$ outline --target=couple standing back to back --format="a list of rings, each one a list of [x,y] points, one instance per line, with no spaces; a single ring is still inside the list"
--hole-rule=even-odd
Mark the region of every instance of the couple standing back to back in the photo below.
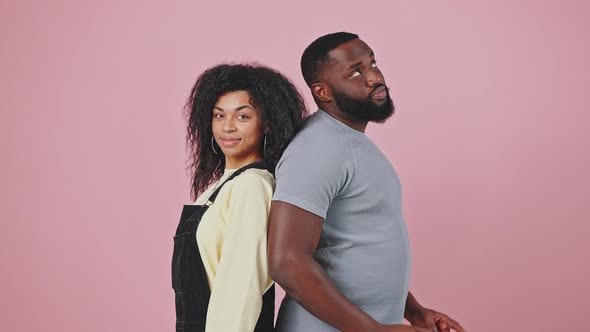
[[[172,282],[176,298],[176,331],[254,331],[258,332],[371,331],[465,331],[458,323],[445,314],[421,306],[409,291],[410,245],[402,211],[400,181],[391,164],[364,132],[368,122],[384,123],[394,112],[393,103],[372,49],[355,34],[340,32],[320,37],[307,47],[301,58],[301,70],[319,110],[307,118],[303,99],[287,78],[268,67],[245,65],[222,65],[211,68],[199,76],[187,103],[188,132],[187,141],[191,151],[192,193],[197,197],[195,204],[184,206],[174,240]],[[274,281],[287,292],[274,327]],[[411,325],[402,324],[405,317]]]

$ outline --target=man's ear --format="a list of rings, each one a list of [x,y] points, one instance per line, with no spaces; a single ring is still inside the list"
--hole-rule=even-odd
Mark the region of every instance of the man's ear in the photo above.
[[[325,103],[332,101],[332,97],[330,89],[326,84],[322,83],[315,83],[311,85],[311,91],[314,98],[315,99]]]

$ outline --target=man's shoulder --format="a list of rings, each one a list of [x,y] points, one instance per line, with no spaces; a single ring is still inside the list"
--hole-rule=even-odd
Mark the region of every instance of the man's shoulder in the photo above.
[[[356,158],[350,141],[346,134],[324,135],[321,138],[301,132],[299,136],[290,144],[283,154],[277,166],[277,175],[282,174],[284,175],[285,171],[305,170],[305,172],[315,171],[322,174],[329,173],[339,173],[335,170],[347,169],[351,170],[355,168],[356,162]],[[283,172],[278,171],[283,169]]]
[[[328,115],[322,114],[318,111],[308,118],[304,126],[289,145],[288,150],[301,150],[305,151],[322,150],[328,149],[332,151],[338,151],[347,150],[349,146],[348,142],[349,136],[346,131],[333,122],[326,118]]]

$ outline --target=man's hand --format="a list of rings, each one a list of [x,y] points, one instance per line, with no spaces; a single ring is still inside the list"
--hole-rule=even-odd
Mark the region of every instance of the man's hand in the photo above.
[[[429,329],[433,331],[444,332],[449,332],[452,330],[459,332],[466,332],[461,325],[447,315],[428,308],[422,308],[418,310],[412,315],[408,317],[408,320],[412,325]]]
[[[398,325],[381,325],[379,329],[373,331],[378,332],[436,332],[435,327],[429,328],[425,328],[416,326]]]

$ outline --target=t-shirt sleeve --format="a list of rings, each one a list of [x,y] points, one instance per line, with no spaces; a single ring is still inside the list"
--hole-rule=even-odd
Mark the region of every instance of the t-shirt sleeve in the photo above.
[[[345,190],[352,177],[354,170],[355,160],[345,135],[338,140],[315,142],[308,144],[304,142],[298,142],[286,150],[276,167],[276,188],[272,201],[282,201],[296,206],[323,218],[325,218],[328,209],[334,199]]]
[[[221,250],[221,257],[212,286],[206,322],[206,331],[253,331],[259,317],[262,305],[262,296],[272,283],[268,272],[267,251],[267,224],[273,188],[273,183],[254,173],[246,172],[235,178],[236,182],[231,191],[228,203],[226,218],[227,225]]]

